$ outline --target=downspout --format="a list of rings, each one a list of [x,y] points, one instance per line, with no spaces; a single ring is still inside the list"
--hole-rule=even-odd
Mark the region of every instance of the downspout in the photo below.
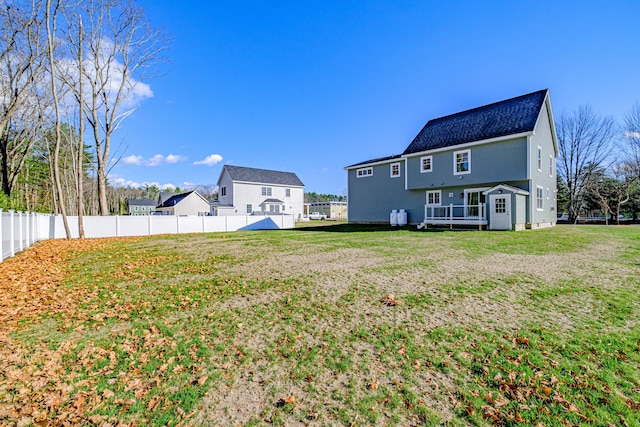
[[[532,227],[533,221],[533,191],[531,163],[531,135],[527,135],[527,176],[529,196],[529,206],[527,210],[527,221]]]
[[[409,190],[408,189],[408,158],[405,157],[404,160],[404,164],[405,174],[404,172],[405,180],[405,191]]]

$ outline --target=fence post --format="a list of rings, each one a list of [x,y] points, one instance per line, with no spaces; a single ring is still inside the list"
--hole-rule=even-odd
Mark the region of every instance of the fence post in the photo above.
[[[14,225],[14,212],[13,210],[9,210],[10,228],[9,226],[10,233],[9,237],[10,243],[10,255],[11,257],[15,256],[15,243],[14,238],[15,234]]]
[[[30,213],[28,212],[29,211],[25,212],[26,217],[25,220],[26,230],[24,230],[24,235],[26,243],[27,248],[31,246],[30,237],[30,225],[29,221],[30,217]]]
[[[177,214],[176,217],[176,221],[177,219],[176,225],[177,229],[176,234],[180,234],[180,218]]]
[[[205,231],[205,217],[203,214],[202,219],[202,233],[206,232]]]
[[[23,244],[23,226],[22,215],[22,211],[18,211],[18,252],[22,251],[24,249]]]
[[[148,215],[148,235],[152,235],[152,214]]]

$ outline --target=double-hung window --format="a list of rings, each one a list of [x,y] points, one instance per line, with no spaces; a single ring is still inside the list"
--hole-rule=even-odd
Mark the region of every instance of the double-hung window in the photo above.
[[[272,196],[272,188],[270,187],[262,187],[262,196]]]
[[[471,173],[471,159],[470,150],[463,150],[454,152],[453,156],[454,164],[454,175],[458,175],[467,174]]]
[[[553,176],[554,164],[554,158],[551,154],[549,157],[549,176],[551,177]]]
[[[222,196],[226,196],[226,187],[221,187],[220,190],[220,195]]]
[[[538,171],[542,171],[542,149],[539,145],[537,148],[537,167]]]
[[[253,210],[252,209],[252,204],[247,204],[246,207],[246,213],[248,214],[252,214]]]
[[[390,166],[390,177],[394,178],[395,177],[399,177],[400,175],[400,163],[391,163]]]
[[[538,211],[542,211],[544,208],[543,194],[544,190],[542,186],[537,186],[536,191],[536,207]]]
[[[422,173],[429,172],[433,171],[432,166],[433,161],[432,156],[426,156],[420,158],[420,172]]]
[[[291,197],[291,189],[287,188],[286,190],[285,188],[285,197]]]

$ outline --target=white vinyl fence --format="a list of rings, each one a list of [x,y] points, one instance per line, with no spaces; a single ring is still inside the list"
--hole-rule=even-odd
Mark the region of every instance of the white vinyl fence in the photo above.
[[[149,235],[215,232],[246,230],[287,229],[294,228],[294,217],[290,215],[258,216],[249,215],[243,216],[170,216],[153,215],[149,216],[83,216],[84,237],[93,238],[131,236],[145,236]],[[11,210],[4,212],[0,208],[0,261],[12,256],[38,241],[57,238],[67,238],[61,216],[24,212],[15,212]],[[67,216],[72,238],[79,238],[77,216]]]

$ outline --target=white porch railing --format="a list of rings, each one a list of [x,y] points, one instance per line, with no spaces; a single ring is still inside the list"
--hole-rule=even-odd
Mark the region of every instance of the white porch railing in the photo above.
[[[477,205],[443,205],[439,206],[429,205],[425,205],[425,216],[424,223],[431,224],[460,224],[483,225],[487,225],[486,212],[486,204],[482,203]]]

